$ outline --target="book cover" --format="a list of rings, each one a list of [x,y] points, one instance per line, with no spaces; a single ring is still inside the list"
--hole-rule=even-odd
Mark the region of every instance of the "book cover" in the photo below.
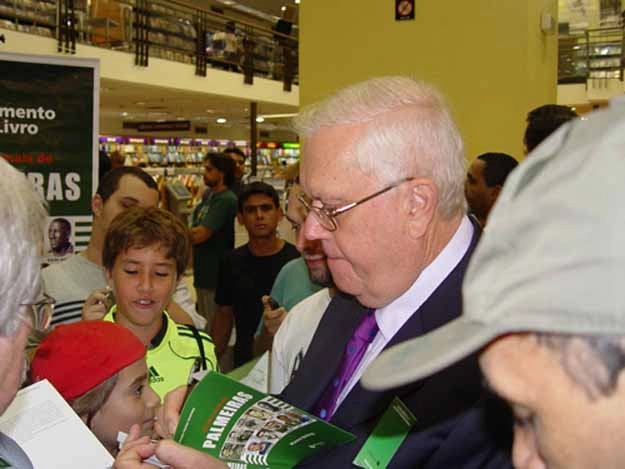
[[[196,448],[222,460],[237,468],[283,468],[292,467],[304,459],[321,450],[330,448],[354,440],[353,435],[290,405],[274,397],[258,391],[218,373],[209,372],[194,388],[184,405],[174,439],[182,444]]]

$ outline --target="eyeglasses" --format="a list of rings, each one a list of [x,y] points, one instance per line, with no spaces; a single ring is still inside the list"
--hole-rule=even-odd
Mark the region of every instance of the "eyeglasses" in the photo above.
[[[52,297],[44,293],[42,298],[33,303],[20,304],[24,307],[32,322],[32,326],[33,330],[41,332],[45,331],[49,327],[52,317],[56,300]]]
[[[338,230],[338,223],[336,219],[337,216],[350,210],[363,203],[381,195],[406,182],[415,179],[412,177],[406,177],[370,195],[355,202],[352,202],[342,206],[334,208],[328,208],[323,206],[319,207],[314,206],[312,201],[308,199],[306,195],[302,193],[298,196],[298,200],[302,203],[308,212],[313,212],[317,218],[321,226],[325,229],[332,232]]]

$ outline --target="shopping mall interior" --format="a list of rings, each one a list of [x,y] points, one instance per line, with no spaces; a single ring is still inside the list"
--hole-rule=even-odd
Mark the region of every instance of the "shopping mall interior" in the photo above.
[[[310,463],[312,467],[386,467],[393,457],[406,458],[391,467],[509,467],[508,454],[503,465],[485,463],[491,455],[474,451],[491,424],[479,411],[505,395],[479,373],[478,353],[511,336],[532,340],[521,359],[547,359],[541,341],[553,325],[566,325],[544,341],[562,344],[545,366],[520,365],[518,350],[507,354],[510,370],[517,366],[526,379],[560,370],[556,387],[547,375],[527,400],[558,390],[543,412],[574,394],[590,409],[572,426],[573,403],[557,416],[566,436],[583,427],[576,442],[592,460],[585,423],[624,407],[612,398],[623,397],[624,339],[598,344],[616,357],[605,374],[588,356],[569,360],[566,341],[578,334],[624,334],[622,284],[623,264],[620,207],[623,189],[622,137],[612,139],[623,122],[605,132],[587,112],[625,105],[625,0],[72,0],[0,0],[0,169],[8,169],[1,208],[12,207],[12,188],[21,185],[36,211],[15,203],[14,218],[37,215],[42,231],[31,242],[45,249],[43,258],[29,245],[32,276],[0,292],[36,285],[37,293],[14,301],[15,330],[6,336],[8,320],[0,313],[0,352],[21,366],[27,333],[41,322],[41,333],[66,321],[74,324],[114,322],[128,312],[150,312],[151,336],[131,336],[142,375],[132,381],[132,400],[165,379],[148,360],[151,351],[168,354],[167,370],[176,374],[177,404],[189,396],[196,370],[237,371],[262,393],[271,391],[271,348],[292,317],[308,319],[286,332],[297,342],[277,394],[293,383],[306,399],[283,402],[227,380],[222,394],[198,427],[198,447],[208,448],[224,434],[223,458],[250,453],[237,467],[291,467],[313,451],[271,466],[263,452],[295,427],[303,432],[285,447],[299,444],[323,454],[330,446],[324,441],[312,443],[303,428],[311,422],[338,436],[329,443],[359,450],[335,463]],[[359,106],[346,123],[318,117],[305,149],[291,122],[298,112],[348,86],[378,76],[408,76],[434,86],[447,101],[461,138],[436,93],[403,78],[374,82],[387,94],[358,90],[357,104],[377,98],[374,119],[354,124]],[[548,103],[583,116],[533,153],[524,140],[529,111]],[[500,221],[486,227],[468,197],[471,163],[483,164],[479,178]],[[457,329],[442,337],[445,347],[428,349],[429,369],[412,374],[421,364],[410,349],[433,330],[435,338],[446,322]],[[64,299],[49,288],[56,279],[59,290],[69,289],[66,276],[53,273],[74,262],[89,263],[72,273],[75,285],[84,286],[83,269],[96,280],[88,295],[78,288]],[[146,433],[176,426],[152,410],[142,418],[146,434],[135,459],[138,464],[156,450]],[[287,314],[285,302],[272,299],[279,274],[304,291]],[[487,185],[485,152],[513,160],[501,181]],[[123,242],[110,241],[135,214],[161,216],[147,229],[131,227]],[[517,414],[516,431],[541,428],[527,407],[508,397]],[[509,449],[510,409],[494,427]],[[463,350],[454,350],[464,326],[480,336]],[[300,159],[305,160],[301,190],[287,192]],[[50,413],[45,400],[31,421],[23,428],[36,428]],[[313,317],[290,313],[314,296]],[[2,247],[2,264],[20,264],[12,247]],[[519,320],[504,328],[509,312],[536,322],[536,329]],[[566,363],[585,372],[578,390]],[[107,455],[111,467],[123,438],[118,435]],[[92,372],[61,372],[74,384]],[[387,362],[377,360],[388,346],[401,347]],[[17,224],[17,246],[33,223]],[[300,221],[282,217],[287,199]],[[403,446],[424,449],[416,464]],[[138,314],[123,325],[131,329],[149,316]],[[106,376],[109,387],[99,402],[102,407],[117,383]],[[594,462],[574,467],[622,467],[623,455],[614,466]],[[0,468],[6,445],[0,420]],[[584,170],[591,175],[591,190],[576,199],[586,186]],[[264,404],[242,414],[252,397]],[[385,456],[372,464],[362,462],[377,451]],[[526,390],[520,380],[500,389]],[[256,180],[265,189],[245,194]],[[538,324],[544,308],[555,315]],[[404,440],[418,433],[426,435],[423,441]],[[89,424],[96,412],[89,410],[82,419]],[[0,386],[7,368],[0,359]],[[188,425],[181,424],[175,434],[184,436]],[[622,428],[623,412],[611,428]],[[591,252],[578,260],[571,251]],[[399,135],[404,141],[387,155]],[[299,271],[282,271],[296,261]],[[100,180],[111,183],[95,194]],[[126,256],[132,250],[148,262]],[[537,298],[546,304],[524,308]],[[31,343],[30,359],[41,350]],[[139,440],[135,424],[129,438]]]
[[[543,0],[491,2],[483,1],[460,7],[417,1],[413,20],[397,21],[393,2],[360,1],[356,13],[352,2],[273,0],[199,0],[176,2],[150,1],[148,10],[149,18],[143,28],[136,18],[139,2],[118,0],[73,2],[69,13],[67,2],[52,0],[41,1],[0,1],[0,52],[56,56],[64,58],[96,58],[99,62],[99,143],[105,151],[120,150],[132,160],[156,164],[193,161],[194,155],[235,142],[249,153],[253,133],[261,165],[292,163],[299,156],[297,137],[290,131],[289,120],[301,107],[348,83],[374,75],[408,74],[436,85],[448,98],[465,138],[469,156],[496,149],[522,158],[521,134],[525,112],[542,102],[570,105],[582,113],[606,105],[609,99],[623,92],[620,1],[578,0]],[[239,49],[233,57],[227,57],[223,37],[227,23],[232,22]],[[137,123],[159,123],[179,121],[171,130],[137,131]]]
[[[406,74],[436,85],[447,98],[464,137],[468,161],[484,151],[501,151],[523,159],[522,135],[527,111],[543,103],[555,103],[571,106],[581,114],[606,105],[610,99],[623,93],[623,27],[620,0],[550,0],[461,2],[453,7],[441,2],[416,2],[412,19],[397,18],[394,2],[364,1],[355,8],[353,1],[303,0],[89,0],[74,2],[59,0],[0,0],[0,53],[53,57],[57,60],[86,60],[97,64],[96,116],[94,126],[98,139],[93,151],[120,152],[126,163],[146,167],[155,177],[179,180],[195,194],[201,182],[201,161],[204,154],[235,145],[252,157],[246,161],[248,173],[280,185],[280,171],[300,158],[299,142],[289,123],[298,110],[343,86],[372,76]]]

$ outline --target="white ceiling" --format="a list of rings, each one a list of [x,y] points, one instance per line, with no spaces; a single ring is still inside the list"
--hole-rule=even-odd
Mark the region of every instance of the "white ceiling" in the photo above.
[[[107,123],[129,121],[189,120],[196,124],[214,124],[218,117],[225,117],[228,121],[228,126],[245,126],[249,125],[250,107],[249,101],[208,94],[177,90],[146,85],[140,85],[102,78],[100,92],[100,113],[102,125],[102,133],[107,133]],[[257,106],[257,115],[296,113],[298,108],[292,106],[260,102]],[[285,129],[288,125],[288,119],[268,119],[259,125],[259,129],[276,130]]]

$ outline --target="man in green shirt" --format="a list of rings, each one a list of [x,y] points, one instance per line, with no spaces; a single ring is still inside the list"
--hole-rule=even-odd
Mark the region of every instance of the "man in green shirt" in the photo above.
[[[214,299],[219,261],[224,253],[234,248],[234,221],[237,211],[237,199],[234,193],[229,189],[234,181],[235,164],[231,158],[222,154],[215,153],[206,155],[204,162],[204,173],[203,178],[209,192],[196,207],[192,215],[190,235],[194,248],[194,284],[197,294],[198,312],[207,319],[206,330],[210,331],[216,310]]]

